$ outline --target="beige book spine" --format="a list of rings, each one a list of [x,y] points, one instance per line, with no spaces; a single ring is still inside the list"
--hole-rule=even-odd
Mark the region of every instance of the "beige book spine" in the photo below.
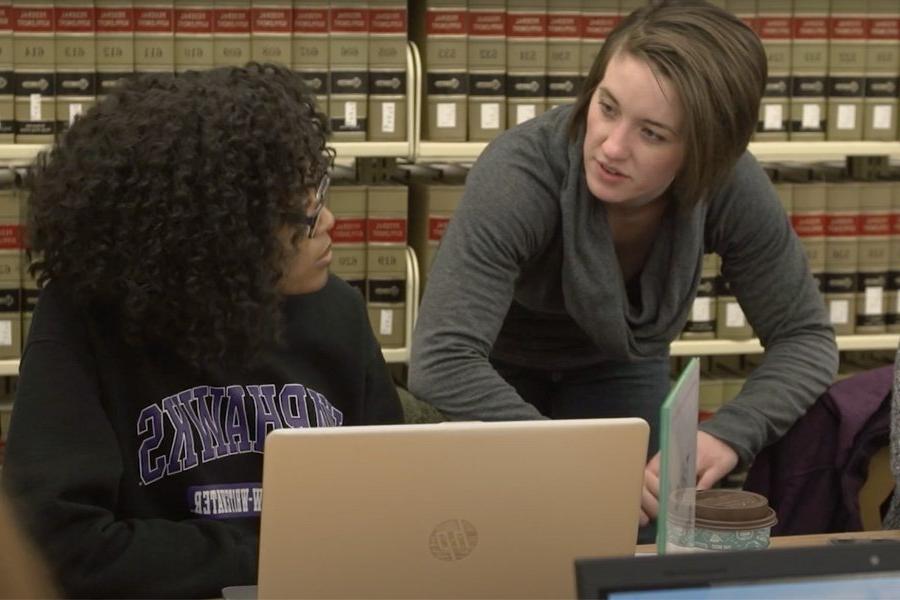
[[[794,185],[789,182],[778,181],[772,184],[788,219],[790,219],[793,211],[793,197]]]
[[[364,185],[333,185],[329,192],[329,207],[335,218],[335,225],[331,233],[333,258],[331,269],[334,274],[340,277],[360,292],[365,297],[367,253],[366,240],[367,191]]]
[[[180,73],[190,70],[203,70],[211,68],[214,64],[213,51],[213,0],[174,0],[174,35],[175,71]]]
[[[329,48],[330,81],[329,114],[333,138],[337,141],[361,141],[366,139],[368,113],[368,44],[369,14],[367,3],[354,0],[332,0],[330,7]]]
[[[754,333],[728,282],[720,270],[716,284],[716,338],[738,340],[753,338]]]
[[[846,181],[829,181],[826,185],[826,252],[824,286],[826,307],[836,334],[847,335],[855,333],[856,296],[859,262],[859,219],[860,191],[858,183]]]
[[[800,184],[795,184],[792,197],[793,205],[791,220],[794,229],[804,248],[811,274],[819,283],[819,289],[824,290],[825,256],[825,212],[826,208],[825,183],[821,181],[812,181]]]
[[[146,72],[175,72],[174,25],[175,21],[173,1],[169,0],[135,0],[135,33],[134,37],[135,71],[139,73]]]
[[[292,63],[292,44],[291,35],[293,23],[292,14],[292,0],[253,0],[251,11],[251,54],[252,60],[262,63],[274,63],[289,67]]]
[[[15,139],[16,143],[47,144],[54,141],[56,123],[55,88],[55,43],[53,27],[54,15],[52,3],[45,0],[13,0],[13,36]]]
[[[468,140],[473,141],[489,141],[506,129],[506,31],[507,25],[506,0],[468,0],[468,60]]]
[[[757,131],[753,139],[760,141],[781,141],[789,139],[788,129],[790,117],[791,31],[791,0],[758,0],[758,12],[756,23],[759,35],[763,43],[767,55],[768,75],[765,91],[761,103]]]
[[[508,0],[507,5],[507,128],[513,127],[541,114],[546,110],[547,82],[547,0]]]
[[[416,252],[419,263],[420,287],[423,292],[427,284],[428,276],[442,238],[463,195],[464,185],[435,182],[416,182],[410,188],[411,197],[409,217],[410,244]]]
[[[75,118],[89,110],[96,101],[96,36],[97,28],[95,7],[92,0],[55,0],[55,22],[54,26],[56,59],[56,129],[58,134],[62,133],[74,122]]]
[[[408,115],[407,94],[408,86],[406,66],[408,27],[406,3],[400,0],[369,0],[369,26],[368,49],[369,62],[368,139],[372,141],[402,141],[408,139],[407,122]]]
[[[720,259],[718,255],[713,253],[704,254],[702,261],[701,276],[697,291],[688,320],[681,335],[682,339],[710,339],[716,337],[716,280],[720,267]]]
[[[329,3],[319,0],[293,0],[292,54],[293,70],[301,74],[306,85],[316,96],[317,105],[320,112],[327,113],[329,93]]]
[[[861,140],[863,135],[863,100],[865,92],[866,25],[865,4],[855,0],[831,0],[831,12],[829,34],[829,59],[827,92],[828,100],[828,117],[827,140]]]
[[[448,142],[466,141],[468,122],[468,75],[467,70],[468,20],[466,0],[422,0],[413,3],[410,23],[412,36],[420,50],[423,76],[422,88],[424,96],[421,106],[422,136],[424,140]]]
[[[0,180],[0,359],[16,358],[21,355],[21,275],[23,251],[23,237],[24,229],[22,221],[21,205],[15,189],[15,178],[3,176]]]
[[[828,65],[829,0],[794,0],[792,55],[791,127],[790,140],[805,141],[825,140],[827,122],[827,111],[826,96]]]
[[[580,73],[582,80],[588,76],[595,59],[607,37],[621,19],[620,0],[595,0],[583,2],[581,10],[582,20],[582,33],[580,59]]]
[[[582,0],[558,0],[547,3],[547,110],[557,106],[574,103],[579,90],[580,58],[580,41],[583,36],[583,23],[580,13]]]
[[[885,293],[888,278],[890,254],[891,183],[887,182],[866,182],[861,184],[860,197],[859,272],[859,285],[856,301],[857,306],[856,333],[882,333],[886,331],[886,315]]]
[[[407,262],[406,249],[408,238],[408,190],[407,186],[385,185],[373,185],[368,187],[367,242],[367,305],[371,326],[382,347],[389,348],[403,347],[406,339],[406,310]]]
[[[134,73],[135,67],[134,43],[135,23],[135,13],[132,0],[94,0],[96,15],[96,94],[99,101]]]
[[[226,66],[243,66],[251,57],[251,0],[214,0],[213,33],[213,63],[215,67]]]
[[[887,141],[900,139],[900,129],[898,113],[900,113],[900,3],[896,0],[868,0],[866,26],[865,89],[863,127],[863,140]]]

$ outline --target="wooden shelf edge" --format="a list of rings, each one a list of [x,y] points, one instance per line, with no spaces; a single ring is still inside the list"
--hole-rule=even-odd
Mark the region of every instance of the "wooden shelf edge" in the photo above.
[[[742,354],[758,354],[764,351],[757,339],[741,340],[729,340],[710,339],[706,340],[679,340],[672,343],[670,347],[671,356],[696,356]],[[837,336],[836,340],[839,351],[872,350],[885,350],[896,349],[900,340],[900,334],[896,333],[886,334],[865,334],[842,336]]]
[[[796,161],[839,160],[849,155],[886,155],[900,158],[900,142],[852,141],[848,142],[834,141],[813,142],[793,141],[783,142],[751,142],[748,149],[761,161]]]
[[[900,141],[879,142],[869,141],[844,142],[838,141],[806,142],[802,141],[786,141],[782,142],[751,142],[748,149],[761,161],[787,160],[792,161],[808,161],[841,159],[848,155],[884,155],[900,157]],[[419,160],[473,160],[479,156],[487,144],[486,142],[439,142],[426,140],[419,142],[415,158]]]
[[[0,376],[14,376],[18,375],[19,367],[19,361],[18,357],[13,359],[0,359]]]
[[[382,353],[386,363],[407,363],[409,360],[409,348],[382,348]]]

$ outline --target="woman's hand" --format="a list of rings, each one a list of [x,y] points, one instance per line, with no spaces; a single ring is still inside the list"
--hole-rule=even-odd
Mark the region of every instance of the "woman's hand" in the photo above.
[[[707,433],[700,431],[697,435],[697,459],[696,470],[698,490],[708,489],[734,469],[738,462],[738,457],[735,451],[723,441]],[[659,484],[660,454],[656,453],[646,466],[644,473],[644,482],[641,501],[640,525],[644,526],[657,517],[659,510]]]

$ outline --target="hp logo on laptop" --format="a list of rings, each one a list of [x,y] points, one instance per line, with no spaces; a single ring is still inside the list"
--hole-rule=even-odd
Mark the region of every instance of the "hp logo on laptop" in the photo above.
[[[429,549],[435,558],[445,561],[457,561],[466,558],[476,547],[478,540],[478,534],[476,528],[468,521],[461,519],[452,519],[439,523],[433,530],[429,539]]]

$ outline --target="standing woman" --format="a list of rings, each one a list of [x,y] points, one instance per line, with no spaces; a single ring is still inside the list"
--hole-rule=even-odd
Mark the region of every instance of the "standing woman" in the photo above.
[[[736,398],[702,426],[698,439],[698,486],[705,489],[780,437],[830,383],[839,361],[833,333],[803,250],[763,170],[745,149],[755,128],[767,73],[765,53],[757,36],[736,17],[702,0],[661,0],[635,11],[623,20],[604,43],[575,105],[551,111],[501,135],[486,148],[469,174],[464,197],[444,237],[429,278],[413,342],[410,382],[411,391],[452,418],[492,420],[636,416],[651,423],[651,455],[657,451],[659,408],[669,388],[669,347],[687,321],[700,279],[703,253],[714,252],[722,257],[723,272],[765,348],[765,357]],[[642,523],[657,512],[658,454],[645,471]]]
[[[73,124],[59,144],[38,160],[30,200],[29,232],[37,260],[31,265],[42,287],[23,356],[2,481],[67,597],[218,597],[224,587],[256,582],[263,452],[266,434],[273,429],[388,423],[402,421],[401,408],[358,292],[328,273],[334,217],[325,206],[332,153],[326,146],[325,121],[297,74],[279,66],[252,64],[200,72],[145,75],[122,86]]]

